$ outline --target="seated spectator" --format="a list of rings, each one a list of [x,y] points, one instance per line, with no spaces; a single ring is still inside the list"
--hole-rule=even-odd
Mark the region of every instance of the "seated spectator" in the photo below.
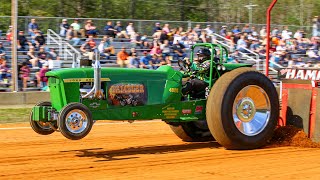
[[[6,38],[7,42],[11,42],[10,43],[12,42],[12,37],[13,39],[12,34],[12,30],[9,30],[6,34]]]
[[[129,68],[139,68],[140,64],[140,60],[137,58],[137,54],[135,53],[133,53],[129,58],[129,62],[127,66]]]
[[[143,41],[142,48],[141,46],[142,51],[147,51],[148,53],[151,49],[151,44],[147,41]]]
[[[155,38],[158,38],[159,39],[161,34],[162,28],[160,27],[160,23],[158,22],[156,23],[155,24],[155,25],[153,29],[153,35],[151,35]]]
[[[31,21],[28,25],[28,33],[30,36],[34,36],[35,34],[35,30],[38,30],[39,28],[38,24],[37,24],[35,19],[31,19]]]
[[[41,32],[36,30],[35,33],[35,38],[34,36],[35,42],[35,44],[38,46],[43,46],[41,45],[45,44],[46,41],[45,38]]]
[[[129,63],[128,60],[129,55],[126,51],[126,48],[124,47],[122,47],[120,52],[118,52],[117,57],[117,64],[121,65],[120,66],[120,67],[124,67]]]
[[[103,40],[101,40],[99,45],[98,46],[98,51],[101,57],[105,58],[106,59],[110,59],[110,54],[109,54],[106,52],[105,51],[104,47],[105,41]]]
[[[140,59],[140,68],[147,69],[152,69],[152,66],[150,62],[151,60],[150,56],[148,56],[148,52],[146,50],[145,52],[144,50],[143,55]]]
[[[48,85],[48,79],[45,75],[47,71],[48,73],[49,69],[49,65],[48,63],[44,63],[43,66],[37,74],[36,72],[37,83],[38,81],[38,87],[44,88],[45,87]]]
[[[196,26],[192,29],[197,33],[198,37],[200,37],[202,30],[200,24],[196,24]]]
[[[141,48],[143,43],[142,38],[142,37],[138,31],[136,34],[136,35],[134,43],[136,47],[140,47]]]
[[[96,48],[96,43],[94,39],[93,40],[93,35],[89,35],[88,40],[87,38],[87,43],[90,47],[93,52]]]
[[[69,29],[70,25],[68,24],[67,19],[63,19],[61,24],[60,25],[60,36],[65,37],[68,29]]]
[[[219,34],[224,37],[227,35],[227,26],[222,26],[222,27]]]
[[[85,28],[86,32],[86,36],[93,35],[91,36],[96,36],[98,31],[97,31],[96,27],[93,23],[92,20],[88,20],[86,23]]]
[[[74,33],[78,33],[75,31],[74,32],[73,26],[71,26],[67,29],[65,37],[67,38],[64,38],[68,41],[69,41],[74,37]]]
[[[250,50],[256,52],[257,53],[259,49],[260,46],[259,41],[258,39],[253,38],[252,40],[252,44],[250,46]]]
[[[233,34],[236,34],[241,32],[238,26],[234,26],[233,31],[232,29]]]
[[[6,51],[4,47],[2,42],[0,42],[0,61],[6,60]]]
[[[251,25],[247,24],[243,27],[242,32],[244,33],[251,34],[252,32],[250,28],[250,26]]]
[[[0,81],[4,81],[2,80],[7,79],[10,77],[11,77],[11,71],[8,66],[7,67],[6,61],[2,61],[2,63],[0,65]]]
[[[82,52],[83,56],[88,57],[88,59],[93,60],[94,54],[94,49],[92,49],[88,42],[90,41],[88,40],[83,44],[81,45],[80,50]]]
[[[115,37],[117,30],[115,29],[114,28],[111,21],[108,21],[106,26],[104,28],[105,35],[107,35],[107,36],[115,38]]]
[[[47,55],[48,57],[46,50],[45,52],[44,47],[40,47],[40,49],[37,55],[38,59],[38,67],[41,68],[44,63],[47,63]]]
[[[176,60],[180,58],[182,59],[186,57],[188,55],[185,53],[186,49],[185,51],[185,46],[177,41],[175,41],[173,45],[173,53],[174,53],[173,55]]]
[[[170,48],[169,41],[168,40],[164,40],[164,43],[160,45],[160,48],[162,52],[163,57],[165,58],[166,56],[170,56],[171,49]]]
[[[151,55],[158,55],[162,53],[162,52],[158,43],[156,42],[154,42],[154,46],[153,47],[149,53]]]
[[[320,61],[320,56],[315,53],[316,51],[314,49],[310,49],[306,51],[308,52],[306,53],[310,59],[318,61]]]
[[[27,47],[32,45],[31,44],[24,35],[24,31],[20,30],[18,34],[17,41],[18,50],[21,51],[25,51],[29,48]]]
[[[163,29],[162,27],[162,32],[166,33],[167,35],[170,31],[169,24],[164,24]]]
[[[210,42],[210,38],[206,31],[204,30],[202,30],[200,36],[199,35],[199,40],[203,43],[205,43]]]
[[[136,47],[135,49],[134,47],[130,49],[129,56],[133,56],[131,55],[135,54],[137,55]]]
[[[80,43],[81,39],[80,39],[78,34],[80,34],[73,30],[72,26],[71,26],[68,31],[67,34],[68,39],[70,39],[70,44],[71,42],[73,46],[78,46]]]
[[[70,26],[74,28],[72,29],[78,33],[80,33],[81,27],[82,26],[78,23],[78,19],[74,19],[74,21]]]
[[[245,36],[243,35],[241,35],[239,40],[237,42],[237,49],[242,52],[245,53],[246,53],[245,47],[246,49],[247,47],[247,42],[245,40]]]
[[[29,51],[27,53],[28,58],[28,62],[30,62],[34,68],[35,67],[36,67],[38,63],[38,58],[35,53],[35,49],[34,46],[30,46],[29,49]]]
[[[55,49],[56,48],[51,47],[53,48],[50,48],[50,52],[48,54],[48,60],[60,60],[60,58],[58,54]]]
[[[128,26],[126,27],[126,31],[130,38],[132,38],[130,37],[135,35],[135,31],[133,25],[133,23],[132,22],[128,23]]]
[[[120,21],[117,21],[116,26],[113,28],[116,30],[116,34],[118,38],[126,38],[128,39],[129,37],[126,31],[123,26],[122,26]]]
[[[160,35],[159,40],[161,43],[164,43],[164,41],[169,39],[168,35],[167,35],[166,31],[162,30]]]
[[[21,79],[23,83],[23,84],[24,91],[26,87],[27,89],[27,82],[29,81],[30,77],[30,69],[27,63],[25,62],[23,62],[19,72]]]

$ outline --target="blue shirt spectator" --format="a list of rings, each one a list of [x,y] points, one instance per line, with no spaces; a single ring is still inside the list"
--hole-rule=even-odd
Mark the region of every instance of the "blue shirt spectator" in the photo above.
[[[37,24],[35,19],[31,19],[31,21],[28,26],[28,32],[30,36],[34,35],[35,34],[34,31],[39,29],[39,28],[38,24]]]

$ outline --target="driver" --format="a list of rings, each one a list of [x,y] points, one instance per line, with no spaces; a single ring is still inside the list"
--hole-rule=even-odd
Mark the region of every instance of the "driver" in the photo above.
[[[188,81],[183,84],[182,90],[182,94],[185,95],[189,94],[194,98],[205,98],[205,93],[206,87],[209,85],[206,82],[201,80],[196,77],[191,77]],[[197,60],[195,60],[191,65],[189,60],[186,60],[186,62],[190,67],[193,71],[199,71],[208,70],[209,67],[210,69],[210,61],[207,61],[211,59],[211,54],[210,50],[206,48],[201,48],[203,49],[198,50],[197,55]]]

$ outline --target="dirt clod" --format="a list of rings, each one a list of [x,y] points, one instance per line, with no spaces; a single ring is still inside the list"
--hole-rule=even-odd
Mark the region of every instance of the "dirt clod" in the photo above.
[[[293,126],[283,126],[285,127],[280,127],[276,129],[274,135],[269,144],[269,146],[274,147],[291,146],[295,147],[308,148],[320,148],[320,143],[313,142],[302,129],[297,128]]]

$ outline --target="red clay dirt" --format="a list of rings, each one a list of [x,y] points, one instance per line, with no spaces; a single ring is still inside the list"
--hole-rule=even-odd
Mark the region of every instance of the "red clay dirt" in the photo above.
[[[226,150],[215,142],[193,143],[183,142],[174,135],[165,123],[157,121],[132,123],[107,123],[97,122],[88,136],[80,141],[72,141],[65,138],[58,132],[48,136],[42,136],[35,133],[29,128],[28,124],[10,125],[0,125],[0,179],[103,179],[162,179],[249,179],[320,179],[320,148],[313,148],[297,147],[293,144],[295,137],[305,137],[301,131],[296,132],[281,130],[282,134],[293,134],[290,139],[282,139],[279,135],[273,140],[271,145],[261,149],[246,151],[234,151]],[[298,141],[307,140],[302,138]]]

